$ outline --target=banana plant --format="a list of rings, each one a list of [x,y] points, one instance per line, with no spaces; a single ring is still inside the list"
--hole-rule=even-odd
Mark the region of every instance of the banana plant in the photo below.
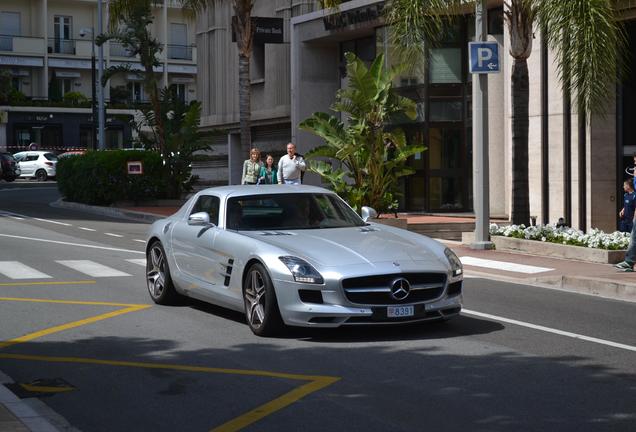
[[[401,72],[397,67],[386,69],[384,56],[379,54],[369,67],[352,53],[346,53],[348,87],[338,91],[331,111],[344,114],[346,122],[329,113],[318,112],[302,122],[299,127],[324,139],[324,144],[315,148],[305,155],[310,162],[309,169],[318,174],[342,197],[355,209],[359,210],[363,205],[368,205],[382,212],[394,207],[400,178],[415,173],[407,164],[409,157],[426,150],[424,146],[408,144],[403,131],[398,128],[388,129],[392,119],[399,115],[404,115],[413,121],[416,117],[416,105],[414,101],[399,95],[392,88],[393,79]]]

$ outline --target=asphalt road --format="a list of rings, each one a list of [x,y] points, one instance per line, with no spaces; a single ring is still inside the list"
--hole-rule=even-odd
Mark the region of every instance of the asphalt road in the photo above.
[[[193,301],[177,307],[154,306],[145,291],[142,242],[148,225],[51,208],[48,203],[59,198],[54,183],[0,183],[0,288],[0,341],[0,370],[28,388],[49,391],[36,396],[81,431],[188,431],[217,430],[289,431],[423,431],[427,430],[466,431],[554,430],[563,431],[635,431],[636,418],[636,304],[470,277],[465,281],[465,314],[447,323],[391,327],[291,330],[280,338],[255,338],[239,314]],[[15,279],[32,271],[35,278]]]

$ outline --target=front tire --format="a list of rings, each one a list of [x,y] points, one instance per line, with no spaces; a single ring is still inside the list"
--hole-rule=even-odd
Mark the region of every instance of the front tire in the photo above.
[[[245,307],[246,320],[252,332],[258,336],[272,336],[281,332],[284,326],[280,313],[273,285],[268,273],[262,264],[256,263],[251,266],[246,274],[243,286],[243,292]]]
[[[176,304],[180,296],[176,291],[171,278],[165,251],[159,241],[155,241],[148,250],[146,260],[146,272],[147,286],[150,296],[155,303],[163,305],[171,305]]]
[[[35,175],[37,181],[43,182],[47,180],[48,179],[48,175],[46,171],[42,169],[41,169],[37,171]]]

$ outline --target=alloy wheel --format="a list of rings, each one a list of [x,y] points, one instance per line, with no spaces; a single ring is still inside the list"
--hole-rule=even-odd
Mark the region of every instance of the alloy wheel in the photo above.
[[[150,295],[155,299],[160,298],[166,286],[165,259],[163,251],[158,243],[153,246],[149,252],[147,262],[147,284]]]
[[[256,329],[260,328],[264,323],[266,318],[265,313],[266,287],[264,279],[260,272],[256,269],[253,269],[250,273],[248,282],[244,294],[247,310],[247,318],[251,326]]]

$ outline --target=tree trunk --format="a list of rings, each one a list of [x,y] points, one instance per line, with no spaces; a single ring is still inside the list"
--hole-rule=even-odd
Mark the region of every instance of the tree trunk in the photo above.
[[[239,100],[240,122],[241,146],[241,150],[246,157],[248,156],[252,142],[251,135],[251,127],[250,123],[251,113],[251,96],[250,73],[250,58],[240,53],[239,56]]]
[[[512,210],[511,215],[512,223],[529,225],[530,220],[529,203],[528,157],[528,134],[529,122],[528,117],[529,95],[529,83],[527,63],[525,59],[514,59],[511,81],[512,111]]]

